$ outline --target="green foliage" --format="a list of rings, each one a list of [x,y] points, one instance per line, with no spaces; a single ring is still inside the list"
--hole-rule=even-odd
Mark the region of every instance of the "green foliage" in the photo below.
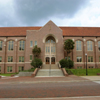
[[[68,68],[72,68],[74,66],[74,62],[72,60],[68,59],[69,60],[65,59],[60,60],[59,62],[61,66],[61,68],[66,68],[64,67]]]
[[[72,60],[68,59],[67,61],[68,62],[67,67],[67,68],[71,69],[74,65],[74,62]]]
[[[81,76],[86,76],[86,69],[69,69],[65,68],[68,73],[68,74],[72,74],[73,72],[74,75]],[[96,69],[92,68],[94,69],[87,69],[88,73],[88,76],[93,76],[98,74],[96,73],[100,73],[100,68]]]
[[[39,68],[42,64],[42,60],[38,58],[34,58],[34,60],[32,60],[31,65],[32,66],[35,68]]]
[[[37,45],[33,48],[32,52],[34,55],[34,57],[38,57],[41,52],[41,48],[37,47]]]
[[[74,44],[75,44],[71,39],[67,39],[64,43],[64,48],[66,51],[68,55],[74,48]]]
[[[60,60],[59,62],[61,66],[61,68],[65,68],[67,65],[67,60],[65,59]]]
[[[19,74],[17,73],[8,73],[4,74],[0,73],[0,76],[9,76]]]

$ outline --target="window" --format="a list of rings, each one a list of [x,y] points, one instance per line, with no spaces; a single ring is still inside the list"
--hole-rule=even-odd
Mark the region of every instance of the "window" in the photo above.
[[[34,46],[36,46],[37,45],[37,41],[35,41]]]
[[[48,46],[46,46],[46,51],[45,49],[46,53],[50,53],[50,47]]]
[[[77,66],[77,69],[82,69],[82,66]]]
[[[23,66],[19,66],[19,72],[24,70],[24,67]]]
[[[8,66],[7,68],[7,72],[12,72],[12,66]]]
[[[64,58],[67,59],[67,58],[70,59],[70,56]]]
[[[1,71],[1,65],[0,67],[0,73]]]
[[[2,62],[2,57],[0,55],[0,62]]]
[[[89,51],[93,51],[93,45],[92,41],[87,41],[87,50]]]
[[[87,67],[90,68],[90,69],[95,67],[92,66]]]
[[[77,57],[77,62],[82,62],[82,57]]]
[[[13,62],[13,57],[12,56],[8,56],[8,62]]]
[[[19,50],[22,51],[25,49],[25,41],[21,40],[23,41],[19,41]]]
[[[99,63],[100,61],[100,55],[99,57]]]
[[[77,50],[81,51],[82,49],[82,42],[78,40],[77,42],[76,40],[76,50],[79,51]]]
[[[53,47],[55,46],[51,47],[51,53],[55,53],[55,47]]]
[[[19,56],[19,62],[24,62],[24,56]]]
[[[8,44],[8,50],[10,51],[14,50],[13,49],[14,42],[13,41],[9,41]]]
[[[30,55],[30,60],[32,60],[32,55]]]
[[[33,47],[33,41],[30,41],[30,47]]]
[[[93,56],[88,56],[88,62],[93,62]]]
[[[100,52],[100,41],[98,41],[98,48]]]
[[[2,41],[0,41],[0,51],[2,51]]]

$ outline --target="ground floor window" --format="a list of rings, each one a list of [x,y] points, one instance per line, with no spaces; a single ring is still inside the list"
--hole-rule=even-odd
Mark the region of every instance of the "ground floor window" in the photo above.
[[[12,66],[8,66],[7,68],[7,72],[12,72]]]
[[[19,56],[19,62],[24,62],[24,56]]]
[[[93,56],[88,56],[88,62],[93,62]]]
[[[2,57],[0,55],[0,62],[2,62]]]
[[[0,73],[1,71],[1,65],[0,67]]]
[[[90,69],[95,67],[92,66],[87,67],[90,68]]]
[[[30,55],[30,60],[32,60],[32,55]]]
[[[82,69],[82,66],[77,66],[77,69]]]
[[[70,59],[70,56],[66,57],[64,58],[66,59]]]
[[[24,67],[23,66],[19,66],[19,72],[24,70]]]
[[[82,57],[77,57],[77,62],[82,62]]]

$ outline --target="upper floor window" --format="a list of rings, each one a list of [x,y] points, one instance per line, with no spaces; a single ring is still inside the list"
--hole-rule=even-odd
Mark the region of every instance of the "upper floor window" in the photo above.
[[[77,42],[76,40],[76,50],[79,51],[77,50],[81,51],[82,49],[82,42],[78,40]]]
[[[0,41],[0,52],[2,49],[2,41]]]
[[[100,41],[98,41],[98,48],[100,52]]]
[[[11,51],[13,50],[14,42],[15,41],[9,41],[8,44],[8,50]]]
[[[33,41],[30,41],[30,47],[33,47]]]
[[[31,61],[33,57],[31,56],[33,55],[30,55],[30,59]]]
[[[19,40],[19,50],[22,51],[25,49],[25,41],[21,40],[20,42]]]
[[[87,41],[87,50],[89,51],[93,51],[93,45],[92,41]]]
[[[35,47],[37,45],[37,41],[35,41],[34,44]]]

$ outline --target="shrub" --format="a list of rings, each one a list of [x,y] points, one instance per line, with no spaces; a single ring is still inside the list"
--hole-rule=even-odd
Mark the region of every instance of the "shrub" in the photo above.
[[[31,65],[32,66],[35,68],[39,68],[42,64],[42,60],[38,58],[34,58],[36,59],[32,60]]]
[[[74,62],[72,60],[68,59],[69,60],[65,59],[60,60],[59,62],[61,66],[61,68],[66,68],[64,67],[68,68],[72,68],[74,66]]]
[[[66,67],[68,62],[67,61],[66,59],[63,59],[59,61],[59,62],[61,66],[61,68],[65,68]]]
[[[67,68],[71,69],[74,65],[74,62],[71,60],[69,59],[67,60],[68,62]]]

